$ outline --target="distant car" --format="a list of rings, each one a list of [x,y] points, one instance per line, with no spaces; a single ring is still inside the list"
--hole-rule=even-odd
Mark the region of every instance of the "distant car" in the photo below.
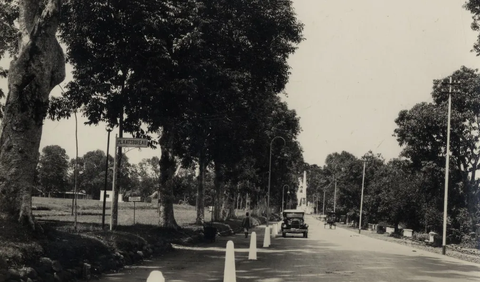
[[[281,227],[282,235],[285,238],[287,233],[303,234],[303,238],[308,238],[308,224],[304,223],[304,218],[305,212],[300,210],[283,210],[283,222]]]
[[[332,212],[329,212],[325,219],[324,228],[328,225],[331,230],[333,226],[334,229],[336,229],[336,214]]]

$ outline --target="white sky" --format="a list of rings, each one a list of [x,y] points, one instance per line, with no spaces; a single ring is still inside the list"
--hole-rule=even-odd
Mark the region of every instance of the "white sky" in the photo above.
[[[430,100],[432,80],[447,76],[464,65],[471,68],[480,68],[480,59],[470,52],[477,35],[470,29],[471,14],[461,7],[466,0],[413,0],[397,1],[375,0],[293,0],[298,18],[305,24],[304,35],[305,41],[300,44],[296,53],[289,60],[292,75],[286,89],[288,106],[296,110],[303,130],[299,137],[304,153],[305,161],[311,164],[323,165],[328,154],[345,150],[359,157],[370,150],[383,155],[387,160],[398,156],[401,149],[392,134],[395,127],[394,121],[401,109],[409,109],[417,103]],[[66,149],[69,157],[75,157],[74,118],[57,122],[46,120],[41,144],[41,148],[47,145],[56,144]],[[79,156],[96,149],[106,150],[107,135],[104,125],[94,126],[83,126],[85,119],[79,118]],[[131,162],[136,163],[143,159],[159,154],[159,150],[145,149],[127,152]],[[7,91],[6,80],[1,79],[0,87]],[[61,92],[57,86],[52,95],[57,95]],[[7,67],[9,62],[2,60],[1,65]],[[68,73],[63,85],[72,77]],[[111,137],[112,145],[116,130]],[[111,146],[110,154],[114,153]]]

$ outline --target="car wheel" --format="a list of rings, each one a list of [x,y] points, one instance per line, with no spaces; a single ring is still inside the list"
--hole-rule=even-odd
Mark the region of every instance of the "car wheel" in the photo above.
[[[286,238],[284,237],[286,237],[286,233],[284,231],[282,234],[282,237]]]

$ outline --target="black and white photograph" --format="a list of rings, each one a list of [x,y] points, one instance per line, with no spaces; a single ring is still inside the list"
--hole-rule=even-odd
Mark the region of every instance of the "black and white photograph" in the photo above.
[[[480,281],[480,0],[8,0],[0,0],[0,282],[63,282],[86,281],[111,282],[396,282],[400,281],[443,282]]]

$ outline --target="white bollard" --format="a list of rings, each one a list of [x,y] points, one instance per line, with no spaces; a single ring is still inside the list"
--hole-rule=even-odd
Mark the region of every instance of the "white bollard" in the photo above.
[[[165,282],[165,278],[163,276],[162,272],[157,270],[153,270],[149,275],[147,279],[147,282]]]
[[[272,238],[275,238],[277,233],[277,226],[278,225],[274,224],[272,226],[272,235],[271,233]]]
[[[269,248],[271,244],[271,236],[267,236],[267,242]],[[270,234],[271,227],[268,227],[268,234]]]
[[[224,277],[223,282],[236,282],[236,273],[235,262],[234,245],[233,241],[229,240],[227,243],[226,249],[225,264],[224,273]]]
[[[270,228],[267,226],[265,226],[265,230],[264,237],[263,245],[264,249],[265,247],[269,247],[270,245]]]
[[[256,233],[254,232],[252,232],[251,237],[249,250],[249,254],[248,259],[251,260],[257,260],[257,248],[256,243],[257,245],[256,238]]]

